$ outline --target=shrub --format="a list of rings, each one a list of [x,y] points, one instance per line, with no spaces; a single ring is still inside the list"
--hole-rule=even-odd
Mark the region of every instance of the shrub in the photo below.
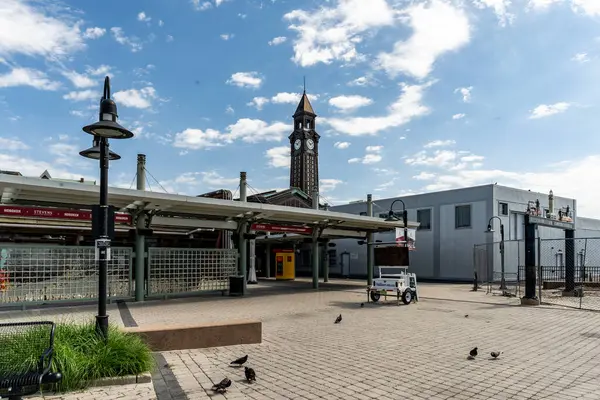
[[[95,322],[85,324],[69,323],[56,323],[54,350],[51,372],[61,372],[63,376],[62,381],[53,387],[44,388],[46,390],[55,390],[61,392],[82,389],[88,386],[90,382],[102,378],[141,374],[153,370],[154,362],[150,348],[136,335],[124,332],[115,326],[109,326],[109,337],[107,342],[100,338],[95,331]],[[28,356],[27,340],[38,340],[33,336],[40,335],[47,335],[47,330],[33,329],[24,337],[6,337],[1,339],[0,348],[0,356],[5,357],[1,364],[22,370],[36,367],[38,360],[37,355],[33,357]],[[23,365],[24,358],[29,365]]]

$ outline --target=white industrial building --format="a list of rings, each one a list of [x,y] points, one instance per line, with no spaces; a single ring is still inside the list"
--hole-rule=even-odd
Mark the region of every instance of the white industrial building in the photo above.
[[[393,201],[400,199],[405,203],[409,220],[419,222],[420,226],[416,233],[416,250],[410,252],[410,268],[422,279],[457,281],[470,281],[474,278],[474,245],[500,241],[499,222],[496,218],[492,222],[494,233],[487,233],[489,219],[496,216],[501,219],[505,229],[506,259],[524,261],[524,219],[529,203],[539,200],[540,208],[549,209],[549,194],[491,184],[479,186],[393,198],[374,200],[373,215],[384,214],[388,212]],[[330,265],[331,275],[359,277],[366,276],[366,245],[360,245],[356,239],[336,240],[336,265]],[[554,210],[568,209],[576,228],[575,238],[600,237],[600,220],[577,217],[577,203],[575,199],[554,196]],[[367,208],[366,201],[331,207],[333,211],[365,215]],[[538,230],[538,238],[564,238],[564,231],[540,226]],[[375,239],[386,242],[395,241],[395,233],[378,233]],[[507,272],[516,272],[518,261],[506,265]],[[402,202],[395,202],[394,211],[402,212]],[[494,264],[500,261],[495,259]]]

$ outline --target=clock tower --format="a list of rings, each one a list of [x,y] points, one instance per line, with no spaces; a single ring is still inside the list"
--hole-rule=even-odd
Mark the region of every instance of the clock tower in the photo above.
[[[318,148],[320,136],[315,130],[315,121],[316,115],[309,100],[305,90],[293,116],[294,122],[294,130],[289,137],[291,148],[290,179],[290,187],[295,188],[299,188],[311,197],[316,188],[318,192],[319,179],[318,170]]]

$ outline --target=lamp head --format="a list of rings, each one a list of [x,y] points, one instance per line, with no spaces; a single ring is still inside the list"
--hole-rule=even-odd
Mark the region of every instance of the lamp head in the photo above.
[[[79,152],[80,155],[86,158],[98,160],[100,159],[100,151],[101,153],[100,144],[100,140],[98,137],[94,137],[93,146],[83,151]],[[108,151],[108,160],[113,161],[121,159],[121,156],[109,150]]]
[[[487,229],[486,233],[487,232],[494,232],[494,229],[493,229],[491,224],[488,224]]]
[[[126,139],[131,138],[135,135],[117,122],[118,116],[116,103],[110,98],[110,81],[108,75],[105,79],[104,92],[100,102],[99,121],[93,124],[85,126],[83,130],[87,133],[92,135],[109,139]]]
[[[393,222],[398,220],[395,216],[395,214],[393,210],[390,210],[388,213],[388,217],[384,220],[387,222]]]

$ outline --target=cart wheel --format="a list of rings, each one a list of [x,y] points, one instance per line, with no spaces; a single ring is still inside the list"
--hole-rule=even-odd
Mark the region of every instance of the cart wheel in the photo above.
[[[413,294],[411,290],[406,290],[402,295],[402,300],[405,305],[406,305],[410,304],[413,299]]]
[[[370,293],[370,297],[373,302],[378,302],[380,298],[380,294],[376,292],[372,291]]]

